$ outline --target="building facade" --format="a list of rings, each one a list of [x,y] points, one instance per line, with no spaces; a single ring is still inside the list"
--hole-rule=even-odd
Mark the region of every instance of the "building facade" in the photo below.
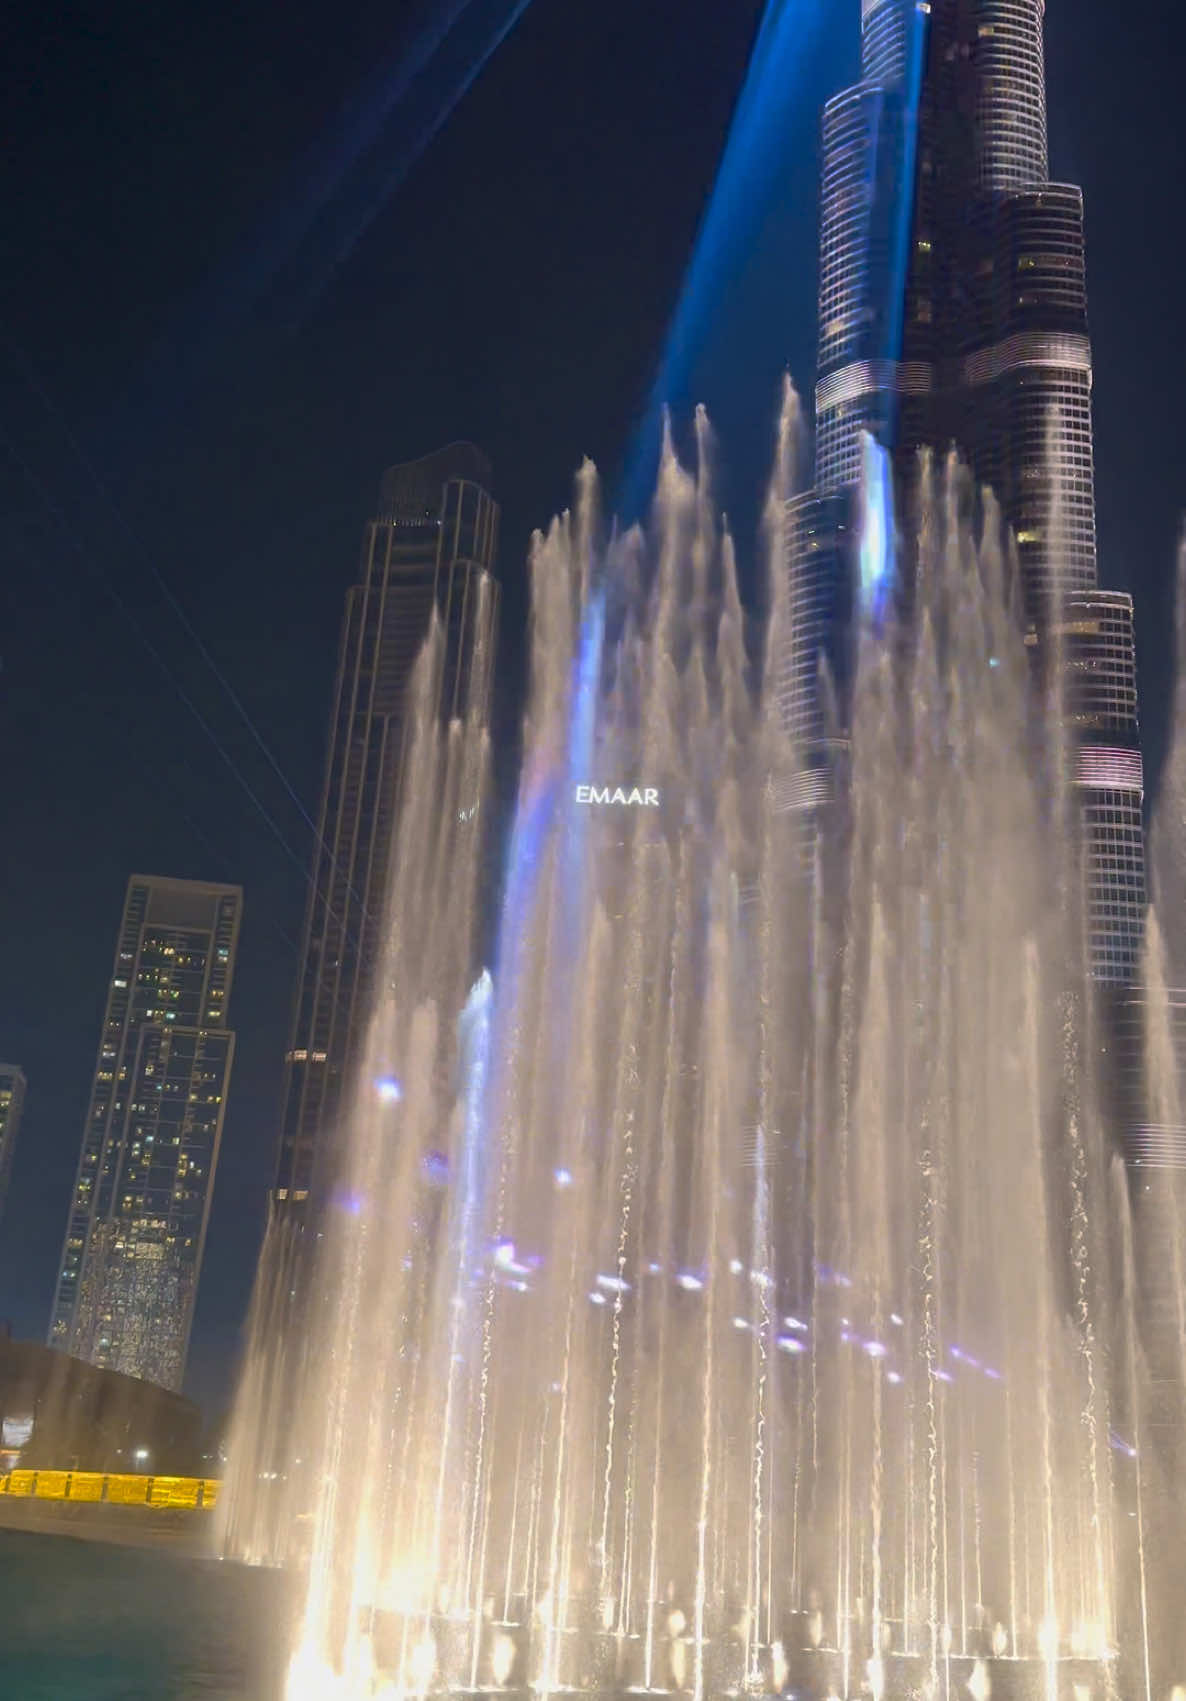
[[[0,1216],[2,1216],[7,1196],[15,1146],[23,1109],[26,1090],[26,1079],[20,1066],[0,1063]]]
[[[859,563],[859,511],[868,437],[892,452],[899,494],[909,494],[919,448],[958,449],[980,484],[992,487],[1016,543],[1026,636],[1039,667],[1065,670],[1068,718],[1077,735],[1073,780],[1085,849],[1084,943],[1093,977],[1112,985],[1128,984],[1137,971],[1145,901],[1141,763],[1131,600],[1098,585],[1083,203],[1079,188],[1049,181],[1042,0],[862,0],[862,77],[830,102],[824,113],[815,482],[789,509],[787,527],[792,603],[811,613],[781,671],[784,711],[801,742],[805,776],[797,806],[812,811],[829,791],[820,774],[831,765],[819,704],[819,661],[841,676]]]
[[[382,479],[378,514],[365,528],[358,580],[347,593],[303,941],[302,967],[285,1070],[284,1105],[272,1205],[299,1211],[311,1197],[319,1156],[332,1141],[342,1097],[369,1014],[394,845],[405,737],[405,705],[412,672],[435,614],[443,624],[446,640],[439,684],[440,713],[451,718],[469,701],[476,670],[488,681],[498,586],[492,577],[499,521],[489,464],[477,448],[460,442],[419,460],[391,468]]]
[[[235,1044],[227,1019],[243,902],[239,887],[133,875],[125,899],[50,1325],[49,1344],[82,1359],[177,1391],[183,1380]]]

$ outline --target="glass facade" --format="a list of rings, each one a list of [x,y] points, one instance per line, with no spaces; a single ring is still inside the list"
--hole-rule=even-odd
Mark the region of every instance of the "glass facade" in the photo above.
[[[240,888],[133,875],[127,890],[57,1285],[48,1343],[82,1359],[177,1390],[182,1382],[204,1246],[235,1042],[227,1023],[242,904]]]
[[[441,714],[452,717],[469,701],[475,679],[489,692],[497,584],[491,576],[497,545],[499,510],[490,493],[491,473],[485,457],[470,444],[456,444],[420,460],[394,467],[383,476],[377,516],[365,529],[358,582],[347,593],[304,938],[303,962],[286,1065],[284,1103],[273,1203],[284,1208],[303,1207],[313,1189],[319,1156],[332,1140],[340,1103],[370,1007],[399,803],[408,686],[435,612],[447,637],[438,698]]]
[[[1029,643],[1039,666],[1066,664],[1068,714],[1080,745],[1073,779],[1083,829],[1086,945],[1093,976],[1111,984],[1131,981],[1139,954],[1145,898],[1142,796],[1131,607],[1128,599],[1098,589],[1083,202],[1079,188],[1049,182],[1043,48],[1044,0],[862,0],[862,78],[827,104],[823,130],[815,491],[791,504],[786,525],[792,605],[805,611],[779,675],[784,711],[804,754],[796,806],[810,809],[831,793],[820,779],[821,661],[841,679],[846,635],[829,624],[846,619],[852,592],[824,582],[829,571],[851,582],[857,571],[847,514],[862,470],[862,436],[869,433],[894,452],[899,488],[909,489],[919,449],[957,446],[980,484],[992,487],[1016,542]]]
[[[1073,781],[1084,850],[1083,914],[1087,957],[1098,980],[1122,984],[1132,982],[1139,971],[1147,900],[1143,816],[1144,777],[1139,738],[1133,610],[1128,594],[1098,590],[1064,599],[1060,618],[1051,624],[1049,640],[1062,669],[1064,714],[1075,736],[1072,749]]]
[[[26,1079],[21,1068],[15,1065],[0,1063],[0,1214],[2,1216],[7,1195],[15,1146],[23,1108],[26,1088]]]

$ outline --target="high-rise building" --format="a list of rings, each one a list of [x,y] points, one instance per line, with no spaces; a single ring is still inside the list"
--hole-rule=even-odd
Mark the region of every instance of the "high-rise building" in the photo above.
[[[183,1378],[225,1111],[235,1037],[226,1024],[243,900],[239,887],[133,875],[127,887],[52,1314],[48,1343],[85,1360],[179,1390]]]
[[[893,453],[899,491],[909,491],[918,448],[958,448],[980,483],[992,487],[1016,542],[1027,635],[1038,665],[1066,668],[1068,717],[1076,731],[1074,780],[1086,851],[1085,949],[1097,980],[1125,985],[1136,971],[1145,901],[1142,796],[1131,600],[1098,588],[1083,207],[1080,189],[1049,181],[1042,0],[862,0],[862,79],[829,102],[824,114],[815,489],[793,501],[787,518],[792,607],[809,617],[794,623],[793,651],[782,662],[780,685],[787,719],[802,741],[804,782],[794,802],[809,812],[827,795],[834,764],[825,732],[843,735],[843,692],[838,726],[823,727],[817,692],[821,657],[836,671],[860,570],[858,492],[867,465],[866,434]]]
[[[488,461],[473,445],[458,443],[416,461],[392,467],[382,478],[378,515],[365,527],[358,580],[347,592],[304,934],[302,964],[285,1075],[284,1107],[273,1202],[282,1208],[303,1207],[314,1184],[317,1158],[330,1140],[370,1005],[395,838],[405,734],[405,704],[412,671],[436,611],[447,636],[439,683],[440,711],[450,717],[470,701],[476,650],[481,647],[488,682],[489,648],[498,588],[491,575],[496,553],[499,515]]]
[[[26,1088],[26,1079],[21,1068],[15,1065],[0,1063],[0,1215],[2,1215],[9,1185],[14,1149],[22,1113]]]

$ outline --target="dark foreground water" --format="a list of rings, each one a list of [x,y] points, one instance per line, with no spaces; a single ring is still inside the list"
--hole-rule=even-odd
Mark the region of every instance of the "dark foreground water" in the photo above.
[[[274,1574],[185,1557],[170,1551],[130,1549],[70,1537],[0,1530],[0,1698],[4,1701],[280,1701],[285,1640],[283,1580]]]

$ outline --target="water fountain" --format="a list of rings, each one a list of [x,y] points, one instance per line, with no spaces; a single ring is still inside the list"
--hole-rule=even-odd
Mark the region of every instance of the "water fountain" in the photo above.
[[[1042,697],[1012,608],[1009,552],[988,498],[976,525],[960,468],[923,467],[911,559],[912,619],[864,611],[844,731],[847,803],[809,818],[784,806],[799,767],[776,701],[788,616],[779,527],[796,460],[797,406],[789,390],[765,529],[771,567],[764,647],[747,640],[732,544],[712,501],[709,429],[699,418],[694,473],[666,445],[649,525],[620,534],[602,527],[594,470],[581,471],[575,507],[533,545],[531,678],[521,781],[493,975],[470,976],[487,733],[474,716],[442,731],[429,709],[437,633],[424,654],[388,931],[389,955],[313,1278],[297,1427],[280,1488],[260,1466],[292,1414],[266,1414],[270,1296],[289,1288],[289,1245],[269,1246],[257,1301],[256,1381],[230,1530],[255,1555],[295,1538],[308,1570],[287,1701],[447,1693],[743,1693],[1102,1697],[1123,1687],[1115,1652],[1127,1634],[1139,1471],[1125,1371],[1119,1192],[1084,1058],[1093,1014],[1080,963],[1074,842],[1065,820],[1058,692]]]

